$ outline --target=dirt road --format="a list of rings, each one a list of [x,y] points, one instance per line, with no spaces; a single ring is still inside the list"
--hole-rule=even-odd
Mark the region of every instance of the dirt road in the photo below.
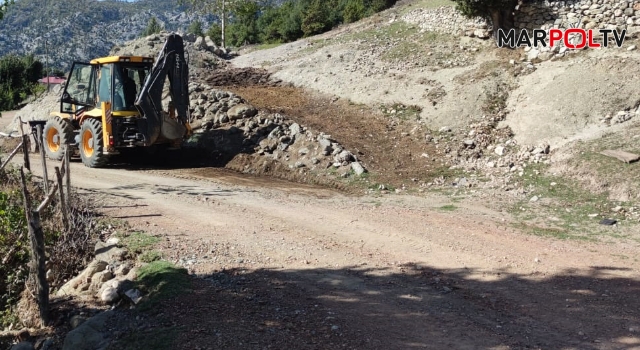
[[[163,238],[162,251],[166,259],[186,266],[197,277],[192,291],[156,310],[180,329],[177,348],[192,349],[220,348],[231,349],[303,348],[308,349],[349,348],[355,349],[462,348],[628,349],[640,346],[640,313],[637,244],[599,244],[554,240],[522,234],[511,229],[507,217],[474,205],[455,204],[462,208],[451,212],[438,209],[449,202],[435,196],[423,198],[401,195],[352,197],[321,188],[238,175],[224,170],[207,168],[171,170],[89,169],[76,162],[72,167],[72,183],[81,190],[101,197],[101,210],[108,215],[129,221],[132,226]],[[34,173],[41,174],[37,158],[33,159]]]

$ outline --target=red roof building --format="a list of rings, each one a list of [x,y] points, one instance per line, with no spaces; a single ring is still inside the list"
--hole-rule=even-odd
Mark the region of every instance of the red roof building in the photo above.
[[[62,77],[49,76],[41,79],[37,81],[43,84],[47,84],[47,83],[52,85],[59,84],[63,84],[66,82],[66,78]]]

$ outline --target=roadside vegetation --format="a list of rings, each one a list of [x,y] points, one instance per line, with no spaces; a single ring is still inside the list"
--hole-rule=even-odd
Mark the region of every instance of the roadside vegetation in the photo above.
[[[551,173],[548,165],[536,164],[527,167],[522,177],[522,184],[529,193],[528,197],[515,203],[510,210],[518,220],[516,226],[537,235],[553,237],[559,239],[572,239],[605,242],[615,239],[628,239],[637,240],[637,237],[612,231],[609,227],[614,224],[620,227],[632,226],[637,224],[636,203],[632,200],[624,201],[610,200],[607,192],[595,193],[569,177]]]
[[[160,238],[138,231],[128,232],[124,231],[116,235],[120,240],[120,244],[125,247],[131,256],[136,259],[141,266],[138,272],[137,286],[148,296],[140,306],[140,311],[148,311],[154,306],[161,301],[175,296],[189,289],[188,273],[186,269],[179,267],[172,263],[163,259],[163,254],[156,249],[160,242]]]
[[[42,78],[43,74],[43,64],[31,55],[24,56],[8,55],[0,58],[0,111],[12,110],[19,106],[28,96],[37,94],[43,92],[45,87],[38,83],[38,79]]]
[[[120,239],[120,243],[129,253],[131,258],[136,259],[139,266],[135,283],[135,287],[144,293],[145,297],[132,312],[135,317],[160,320],[160,323],[171,324],[170,320],[158,310],[162,310],[162,304],[168,300],[190,291],[192,281],[187,270],[164,259],[161,253],[156,249],[161,240],[157,237],[144,232],[123,230],[115,236]],[[174,325],[148,329],[141,332],[137,330],[127,332],[119,339],[110,344],[108,349],[175,349],[175,341],[180,329]],[[128,226],[125,221],[124,226]]]
[[[23,327],[22,320],[28,319],[39,311],[31,309],[29,300],[33,297],[33,282],[29,280],[30,248],[23,193],[21,187],[20,173],[18,169],[5,169],[0,171],[0,329],[19,329]],[[54,290],[76,274],[85,266],[94,253],[94,245],[101,232],[107,230],[106,224],[101,222],[93,210],[95,204],[85,197],[72,195],[69,215],[70,223],[69,230],[65,231],[62,224],[62,216],[57,198],[41,213],[45,242],[47,260],[46,265],[50,289]],[[45,196],[40,182],[36,181],[27,171],[26,178],[28,194],[32,201],[38,202]]]

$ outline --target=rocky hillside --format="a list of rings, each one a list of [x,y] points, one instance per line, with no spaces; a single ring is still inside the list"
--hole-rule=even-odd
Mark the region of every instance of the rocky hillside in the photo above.
[[[72,0],[68,1],[52,0],[43,1],[29,0],[20,0],[12,7],[0,24],[0,56],[11,53],[24,54],[34,54],[44,61],[46,52],[50,66],[67,69],[74,60],[84,61],[105,55],[116,45],[138,37],[145,28],[150,18],[155,16],[165,29],[173,31],[185,30],[194,20],[199,19],[207,26],[212,21],[212,17],[203,17],[176,5],[174,0],[140,0],[133,2],[126,2],[114,0],[97,1],[87,0]]]
[[[640,90],[636,82],[640,72],[638,25],[640,6],[623,0],[603,3],[583,0],[567,6],[551,2],[544,6],[528,4],[519,8],[517,26],[531,29],[562,28],[574,18],[584,18],[583,28],[607,28],[626,29],[624,45],[597,49],[573,50],[563,47],[499,49],[487,38],[486,25],[476,19],[462,19],[450,1],[435,2],[414,0],[405,2],[369,18],[321,35],[266,49],[246,48],[230,63],[233,67],[267,69],[272,77],[292,86],[325,95],[331,100],[345,99],[362,109],[361,115],[351,117],[345,114],[320,118],[322,111],[300,111],[290,102],[292,90],[270,91],[235,90],[255,106],[297,112],[295,120],[328,132],[348,148],[360,150],[371,180],[417,191],[437,185],[475,193],[479,188],[496,190],[496,196],[511,196],[521,202],[515,212],[523,213],[543,196],[553,197],[554,210],[565,210],[565,204],[576,205],[579,192],[586,199],[578,205],[585,213],[563,221],[568,226],[579,225],[599,211],[635,205],[624,201],[638,201],[637,165],[630,166],[601,152],[614,150],[640,154]],[[618,202],[595,208],[592,193]],[[574,192],[547,189],[563,182]]]

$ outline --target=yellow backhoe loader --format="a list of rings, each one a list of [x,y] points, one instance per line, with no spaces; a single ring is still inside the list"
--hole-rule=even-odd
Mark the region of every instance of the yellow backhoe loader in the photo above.
[[[31,127],[35,130],[39,124],[42,128],[42,143],[47,157],[56,160],[62,159],[65,145],[69,145],[87,167],[100,167],[108,164],[109,157],[125,149],[140,148],[178,148],[191,133],[190,124],[188,85],[188,65],[185,57],[182,37],[176,34],[170,34],[156,60],[150,57],[132,56],[113,56],[95,59],[88,63],[74,62],[62,95],[59,112],[53,112],[48,120],[30,121]],[[171,98],[167,107],[163,107],[163,92],[167,79]]]

